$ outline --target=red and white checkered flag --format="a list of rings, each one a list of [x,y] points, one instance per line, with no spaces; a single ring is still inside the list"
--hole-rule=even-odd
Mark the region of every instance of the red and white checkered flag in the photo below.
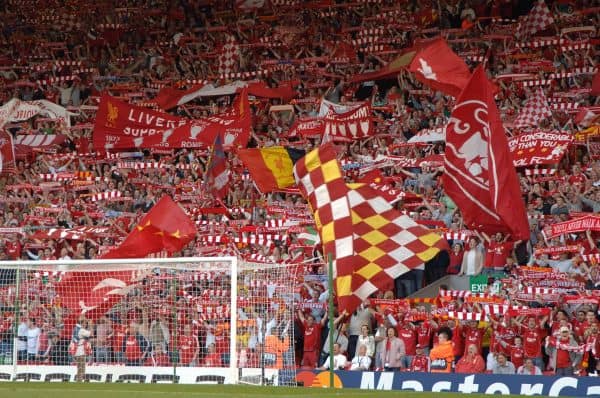
[[[532,127],[530,126],[537,127],[543,119],[552,117],[552,113],[550,107],[548,106],[547,99],[542,89],[540,88],[535,93],[526,103],[524,107],[520,111],[514,122],[514,126],[517,128]]]
[[[517,29],[516,36],[522,39],[531,36],[537,32],[544,29],[553,23],[554,23],[554,19],[544,0],[539,0],[531,10],[529,14],[520,21]]]
[[[219,65],[218,70],[219,74],[223,74],[236,72],[239,66],[240,52],[240,48],[236,40],[233,36],[229,35],[227,38],[226,42],[223,46],[221,52],[218,59],[219,61]]]

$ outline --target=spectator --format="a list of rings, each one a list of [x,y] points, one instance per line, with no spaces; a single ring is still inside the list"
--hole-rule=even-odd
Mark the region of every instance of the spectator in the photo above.
[[[523,375],[542,375],[542,371],[539,367],[535,366],[534,362],[532,358],[525,358],[523,365],[519,366],[516,373],[516,374]]]
[[[456,363],[455,370],[456,373],[481,373],[485,371],[485,362],[483,358],[480,353],[479,348],[476,344],[469,344],[467,347],[467,351],[463,357]]]
[[[396,371],[402,369],[403,359],[406,354],[404,342],[396,336],[396,329],[392,327],[388,327],[386,331],[387,336],[384,341],[381,352],[379,352],[383,366],[386,371]]]
[[[334,370],[344,370],[347,365],[347,359],[345,355],[341,352],[341,348],[338,343],[334,343],[333,348],[333,362]],[[323,364],[319,369],[321,370],[325,370],[329,369],[330,363],[330,357],[328,357]]]
[[[429,372],[429,358],[425,351],[424,346],[420,344],[417,344],[416,351],[416,355],[412,359],[410,370],[412,372]]]
[[[547,337],[547,352],[550,358],[549,361],[549,367],[554,369],[556,375],[567,376],[572,376],[581,359],[581,354],[571,348],[579,347],[577,343],[568,327],[564,326],[559,329],[559,337]]]
[[[149,344],[147,340],[140,332],[140,327],[136,322],[131,322],[124,337],[122,352],[124,352],[125,362],[128,366],[140,366],[149,354]]]
[[[358,338],[357,343],[357,351],[355,355],[359,355],[358,354],[359,347],[364,345],[367,350],[365,355],[373,359],[375,352],[375,339],[373,335],[369,334],[370,326],[364,323],[361,327],[361,333]]]
[[[372,360],[368,353],[367,346],[363,344],[359,344],[357,353],[352,360],[350,370],[354,370],[365,371],[370,370]]]
[[[515,374],[515,368],[513,364],[509,361],[504,353],[500,352],[496,354],[496,362],[492,370],[492,374]]]
[[[480,274],[483,267],[483,256],[481,252],[477,238],[471,237],[468,242],[468,250],[466,250],[463,256],[463,260],[459,274],[460,275],[476,275]]]
[[[446,327],[441,327],[437,333],[438,343],[431,350],[429,355],[430,361],[430,371],[433,373],[449,373],[452,371],[454,363],[454,348],[451,340],[452,336],[450,329]]]
[[[323,317],[320,322],[316,323],[313,316],[309,314],[305,317],[302,311],[298,310],[298,317],[301,323],[304,334],[303,342],[304,342],[302,359],[300,365],[312,368],[316,368],[318,363],[320,352],[321,343],[320,343],[322,327],[327,323],[327,312]]]

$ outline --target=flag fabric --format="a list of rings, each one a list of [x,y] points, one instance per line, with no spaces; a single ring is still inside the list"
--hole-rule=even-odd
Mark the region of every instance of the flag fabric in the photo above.
[[[346,184],[332,144],[326,144],[312,151],[296,163],[294,173],[301,191],[310,204],[321,239],[324,257],[332,257],[334,267],[335,289],[337,296],[339,310],[350,313],[367,298],[381,287],[386,286],[398,276],[432,258],[447,244],[440,236],[415,223],[407,216],[402,215],[367,185],[350,187]]]
[[[588,107],[584,108],[581,108],[577,114],[574,119],[575,124],[584,128],[590,127],[595,124],[600,124],[600,107]]]
[[[127,258],[144,258],[150,254],[165,251],[170,254],[179,251],[195,238],[197,231],[193,222],[177,204],[168,196],[163,196],[142,219],[134,229],[118,247],[100,257],[104,259]]]
[[[514,127],[519,128],[532,127],[536,127],[544,120],[552,117],[552,111],[548,105],[546,96],[541,88],[539,88],[534,95],[529,98],[525,105],[520,111],[514,122]]]
[[[234,36],[228,34],[225,44],[224,44],[218,57],[218,70],[219,74],[225,74],[229,73],[236,72],[239,66],[240,52],[240,48]]]
[[[522,39],[533,35],[537,32],[546,28],[554,22],[553,16],[552,15],[544,0],[539,0],[530,11],[528,15],[524,17],[518,25],[516,35]]]
[[[305,151],[303,150],[280,146],[257,149],[243,149],[238,151],[238,155],[252,176],[257,188],[263,193],[271,192],[280,189],[284,189],[294,185],[293,167],[296,162],[305,155]]]
[[[14,147],[13,142],[12,135],[8,132],[6,130],[0,129],[0,175],[3,174],[12,173],[16,172]]]
[[[458,97],[469,80],[471,73],[464,60],[454,53],[442,37],[433,41],[418,52],[410,63],[409,70],[414,73],[416,78],[423,83],[446,94]]]
[[[592,81],[592,85],[590,94],[593,95],[600,95],[600,67],[596,72]]]
[[[198,84],[186,90],[181,90],[171,87],[162,88],[158,93],[154,100],[161,110],[168,110],[187,103],[202,95],[201,89],[204,87],[204,84]]]
[[[459,206],[465,223],[469,229],[490,232],[510,232],[514,240],[529,240],[529,227],[518,179],[512,161],[505,132],[499,117],[493,97],[493,87],[486,77],[484,69],[480,66],[475,71],[469,83],[459,98],[446,129],[445,171],[442,180],[445,192]]]
[[[206,172],[205,179],[205,184],[209,191],[217,198],[221,199],[227,195],[229,184],[229,171],[227,167],[227,157],[224,151],[221,135],[219,134],[215,139]]]

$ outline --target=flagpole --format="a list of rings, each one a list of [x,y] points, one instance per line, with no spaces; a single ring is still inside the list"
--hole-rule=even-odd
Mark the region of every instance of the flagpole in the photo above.
[[[329,371],[330,369],[329,378],[329,387],[332,388],[334,387],[334,356],[333,351],[334,339],[333,335],[334,323],[334,307],[333,302],[334,298],[333,291],[333,267],[332,256],[330,252],[328,255],[328,283],[329,295],[328,308],[329,346]]]

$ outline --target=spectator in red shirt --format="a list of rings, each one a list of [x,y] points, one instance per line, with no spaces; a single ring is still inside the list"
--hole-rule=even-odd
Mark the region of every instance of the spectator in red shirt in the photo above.
[[[416,354],[417,336],[414,324],[405,320],[399,323],[397,327],[398,336],[404,343],[405,350],[405,354],[402,358],[402,369],[409,369],[411,365],[413,356]]]
[[[163,342],[155,345],[153,350],[146,360],[144,364],[146,366],[170,366],[171,362],[168,354],[166,353],[165,348]]]
[[[199,350],[199,345],[197,336],[193,335],[192,328],[190,324],[186,324],[183,330],[183,334],[179,337],[178,341],[179,363],[184,366],[195,366],[198,358]]]
[[[429,372],[429,356],[425,352],[425,348],[422,344],[417,344],[416,349],[416,354],[413,358],[409,369],[413,372]]]
[[[469,344],[466,351],[465,355],[456,363],[455,368],[455,373],[481,373],[485,371],[485,362],[483,358],[480,353],[480,348],[475,344]]]
[[[478,349],[478,353],[481,354],[481,351],[483,336],[485,332],[485,328],[478,328],[478,321],[474,320],[473,321],[469,321],[468,326],[464,327],[462,332],[463,334],[465,350],[463,355],[466,355],[468,350],[471,345],[475,345]]]
[[[563,376],[573,376],[575,368],[578,366],[582,355],[573,348],[579,347],[577,343],[568,327],[561,327],[559,331],[559,336],[555,337],[553,336],[549,337],[546,345],[548,354],[550,357],[549,366],[553,368],[556,375]]]
[[[461,243],[453,243],[452,250],[449,255],[450,259],[449,264],[447,268],[446,273],[450,275],[455,275],[459,273],[462,265],[464,252],[463,247]]]
[[[523,348],[525,357],[531,358],[534,360],[534,364],[542,370],[544,367],[542,352],[542,343],[546,335],[546,333],[543,326],[547,317],[542,318],[537,324],[535,317],[530,317],[527,321],[527,325],[517,322],[520,327],[519,331],[523,341]]]
[[[203,366],[208,367],[222,367],[221,354],[216,351],[216,347],[214,343],[212,343],[208,346],[207,350],[207,354],[205,357],[203,361]]]
[[[315,319],[311,313],[305,317],[302,311],[298,310],[298,316],[303,328],[304,333],[303,348],[303,353],[301,365],[313,369],[317,367],[317,366],[320,353],[322,328],[327,321],[327,312],[322,318],[320,322],[315,322]]]

